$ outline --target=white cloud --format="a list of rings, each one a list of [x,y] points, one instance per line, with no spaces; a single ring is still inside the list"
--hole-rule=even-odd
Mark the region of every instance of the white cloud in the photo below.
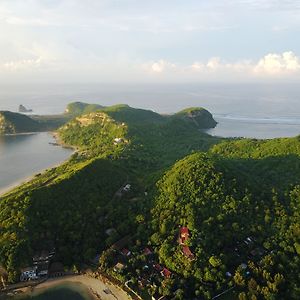
[[[150,65],[150,70],[155,73],[161,73],[167,71],[171,69],[173,69],[173,70],[177,68],[178,67],[174,64],[164,60],[160,60],[151,64]],[[147,69],[147,66],[146,67]]]
[[[285,52],[281,54],[270,53],[263,57],[257,64],[254,69],[255,74],[272,75],[285,75],[294,73],[300,71],[300,59],[293,52],[289,51],[290,52]]]
[[[183,66],[178,64],[171,63],[165,60],[160,60],[156,62],[145,64],[144,68],[147,72],[154,73],[165,74],[166,77],[175,73],[186,78],[190,78],[193,79],[208,76],[215,78],[229,79],[242,78],[246,79],[261,78],[272,78],[276,77],[283,78],[295,75],[300,75],[300,58],[290,51],[279,54],[273,54],[271,53],[266,55],[257,61],[245,60],[234,62],[228,62],[223,60],[219,57],[214,57],[209,59],[205,62],[201,62],[197,61],[190,65]]]

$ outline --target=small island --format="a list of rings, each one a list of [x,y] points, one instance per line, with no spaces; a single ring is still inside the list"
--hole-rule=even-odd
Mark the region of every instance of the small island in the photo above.
[[[24,105],[20,104],[22,105],[19,105],[19,107],[18,111],[21,113],[29,113],[34,111],[31,109],[27,109]]]

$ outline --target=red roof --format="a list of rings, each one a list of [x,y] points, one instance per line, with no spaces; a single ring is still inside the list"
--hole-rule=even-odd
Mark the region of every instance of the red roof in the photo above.
[[[122,249],[121,253],[126,256],[128,256],[132,253],[127,249],[125,248],[123,249]]]
[[[171,275],[171,273],[167,268],[163,268],[162,272],[161,272],[164,277],[170,277]]]
[[[154,267],[157,271],[161,271],[162,269],[162,268],[159,264],[155,264]]]
[[[184,255],[190,258],[193,258],[194,256],[189,247],[187,246],[182,246],[182,251]]]
[[[146,247],[143,252],[144,252],[145,255],[151,255],[152,253],[152,251],[147,247]]]
[[[183,235],[189,235],[189,231],[187,227],[181,227],[180,230],[180,234]]]

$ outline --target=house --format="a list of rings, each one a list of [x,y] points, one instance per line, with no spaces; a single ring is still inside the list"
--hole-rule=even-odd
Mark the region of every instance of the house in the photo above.
[[[43,263],[45,264],[39,264],[37,267],[37,268],[36,272],[38,276],[46,276],[48,275],[48,271],[49,265],[48,263]]]
[[[164,267],[161,272],[161,275],[166,278],[170,278],[172,273],[166,268]]]
[[[130,184],[126,184],[123,189],[123,191],[127,192],[130,191],[131,187],[131,185]]]
[[[189,247],[185,245],[182,245],[182,252],[187,258],[191,259],[191,260],[195,258],[193,253],[191,251]]]
[[[153,254],[153,252],[147,247],[143,250],[143,254],[147,256]]]
[[[27,267],[23,269],[21,269],[20,281],[34,280],[39,278],[38,277],[36,273],[36,268],[35,266],[33,267]]]
[[[123,139],[118,137],[114,139],[114,143],[115,145],[119,144],[123,142]]]
[[[122,272],[125,267],[125,265],[119,262],[114,266],[114,271],[119,273]]]
[[[126,248],[125,248],[121,250],[121,254],[127,257],[131,255],[131,251]]]
[[[179,239],[178,241],[180,245],[185,244],[186,240],[187,241],[189,237],[189,231],[187,227],[181,227],[179,233]]]
[[[162,271],[163,268],[158,264],[154,264],[153,267],[155,270],[159,272]]]

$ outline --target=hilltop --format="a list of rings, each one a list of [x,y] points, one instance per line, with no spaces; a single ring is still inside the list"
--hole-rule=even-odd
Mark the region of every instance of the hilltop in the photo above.
[[[15,189],[0,199],[0,262],[8,271],[10,283],[18,280],[21,268],[30,265],[35,253],[47,249],[56,248],[55,261],[59,261],[69,268],[94,261],[96,270],[107,273],[124,283],[129,280],[133,289],[147,298],[154,294],[165,295],[169,299],[210,299],[226,291],[220,299],[298,299],[300,241],[299,237],[300,169],[300,137],[273,140],[227,139],[211,137],[200,129],[217,126],[211,114],[203,108],[190,108],[173,115],[161,115],[149,110],[138,109],[123,105],[106,107],[75,103],[70,106],[64,122],[57,132],[61,141],[79,149],[69,161],[38,176],[33,180]],[[121,270],[115,268],[119,262]]]
[[[91,104],[80,102],[73,102],[67,105],[64,114],[56,115],[32,115],[28,116],[20,113],[15,113],[7,111],[0,111],[0,134],[23,133],[41,131],[51,131],[56,130],[74,118],[82,115],[86,115],[95,112],[100,112],[105,113],[111,117],[117,122],[125,122],[131,125],[151,123],[165,123],[169,118],[176,119],[181,119],[187,122],[192,122],[200,129],[211,128],[216,126],[217,124],[210,113],[206,110],[202,108],[191,108],[171,116],[164,116],[149,110],[132,108],[128,105],[122,104],[106,107],[96,104]]]
[[[40,124],[36,121],[29,117],[18,113],[15,113],[7,111],[0,111],[0,135],[3,134],[13,134],[27,132],[34,132],[39,131],[40,127]]]

